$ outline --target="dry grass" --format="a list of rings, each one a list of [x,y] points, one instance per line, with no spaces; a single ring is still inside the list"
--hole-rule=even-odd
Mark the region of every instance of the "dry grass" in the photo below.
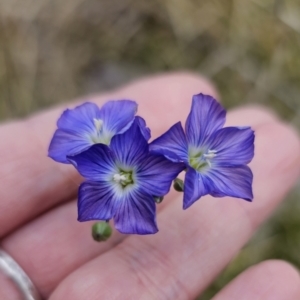
[[[300,129],[300,54],[300,3],[296,0],[213,0],[207,1],[193,0],[163,0],[159,1],[137,0],[38,0],[1,0],[0,5],[0,119],[23,116],[33,111],[76,96],[109,88],[141,75],[165,70],[188,69],[204,73],[216,83],[227,107],[253,102],[262,103],[274,109],[284,118]],[[201,299],[209,299],[211,294],[244,268],[263,259],[274,257],[287,259],[300,267],[299,255],[300,243],[300,208],[297,202],[300,195],[299,187],[277,214],[263,228],[250,244]]]

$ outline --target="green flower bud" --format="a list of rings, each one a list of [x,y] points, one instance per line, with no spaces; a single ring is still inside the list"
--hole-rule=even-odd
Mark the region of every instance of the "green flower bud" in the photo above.
[[[105,241],[110,238],[110,237],[112,233],[112,229],[108,222],[96,222],[92,227],[92,235],[94,240],[98,242],[103,241]]]
[[[162,202],[164,198],[163,196],[159,197],[160,196],[155,196],[153,197],[155,202],[158,204]]]
[[[184,188],[184,184],[183,180],[182,180],[178,178],[176,178],[173,183],[173,186],[175,190],[179,192],[183,192]]]

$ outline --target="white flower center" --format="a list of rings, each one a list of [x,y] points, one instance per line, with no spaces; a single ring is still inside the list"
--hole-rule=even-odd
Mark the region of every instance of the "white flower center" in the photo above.
[[[122,172],[113,175],[113,181],[114,181],[119,184],[123,187],[124,187],[130,184],[133,184],[132,173],[133,172],[126,172],[120,171]]]
[[[103,120],[95,118],[94,117],[93,121],[96,131],[93,132],[90,136],[91,142],[94,144],[102,143],[103,144],[109,145],[110,143],[111,137],[109,133],[104,131],[103,124],[104,123]]]
[[[216,155],[217,151],[215,150],[208,150],[207,154],[203,154],[203,156],[206,160],[206,161],[209,166],[210,167],[211,167],[211,163],[210,160],[214,158],[217,154]]]
[[[191,153],[189,156],[189,162],[191,166],[199,172],[204,170],[212,166],[211,161],[213,158],[217,156],[217,151],[215,150],[208,150],[207,153],[203,153],[202,151]]]
[[[126,180],[126,176],[124,175],[119,174],[115,174],[113,177],[114,181],[118,183],[121,183],[125,181]]]
[[[95,128],[96,128],[97,132],[97,133],[101,133],[100,132],[103,126],[103,120],[94,118],[93,120]]]

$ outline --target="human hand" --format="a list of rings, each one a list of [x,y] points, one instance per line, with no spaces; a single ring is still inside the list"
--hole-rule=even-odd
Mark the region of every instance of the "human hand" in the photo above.
[[[126,236],[115,232],[107,242],[98,244],[93,241],[90,235],[91,222],[77,223],[76,194],[81,180],[72,166],[57,164],[47,157],[48,145],[55,129],[55,122],[63,110],[61,107],[41,113],[26,120],[5,124],[0,127],[0,176],[2,185],[0,192],[0,233],[3,249],[19,263],[44,297],[52,300],[101,299],[193,299],[200,294],[246,243],[258,227],[281,201],[299,176],[300,164],[300,145],[298,137],[290,127],[282,123],[271,113],[261,107],[242,107],[229,112],[226,125],[238,126],[249,125],[256,131],[255,156],[250,166],[254,174],[254,202],[250,203],[239,199],[204,197],[187,210],[182,212],[182,195],[171,192],[157,208],[159,233],[149,236]],[[191,96],[200,92],[216,96],[215,90],[203,79],[195,75],[183,74],[174,74],[145,79],[113,92],[87,99],[101,104],[110,99],[130,98],[139,102],[138,114],[145,118],[154,138],[164,132],[178,119],[184,122],[189,111]],[[219,299],[273,299],[298,299],[300,295],[300,281],[297,272],[288,263],[277,261],[268,261],[253,267],[240,275],[213,299]],[[0,299],[13,299],[11,290],[5,290],[0,281]]]

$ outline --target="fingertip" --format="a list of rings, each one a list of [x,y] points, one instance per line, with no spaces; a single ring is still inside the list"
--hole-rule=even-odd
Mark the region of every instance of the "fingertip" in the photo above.
[[[265,271],[265,276],[269,278],[270,277],[279,275],[283,278],[288,277],[290,282],[292,282],[298,284],[300,283],[300,276],[299,272],[294,265],[286,261],[277,259],[269,259],[271,260],[264,261],[260,263],[253,267],[251,268],[259,267],[264,273]]]
[[[278,117],[274,111],[261,105],[256,104],[254,105],[247,105],[242,107],[238,107],[231,110],[230,111],[226,122],[226,126],[247,126],[251,125],[254,129],[262,124],[273,123],[278,121]]]
[[[170,126],[179,120],[184,122],[190,110],[192,97],[195,94],[202,93],[211,95],[218,98],[218,95],[213,84],[203,77],[194,73],[184,72],[177,72],[175,73],[171,73],[158,75],[144,78],[118,90],[116,95],[122,95],[134,99],[139,102],[139,114],[145,117],[147,123],[151,128],[154,137],[169,129]]]
[[[290,300],[299,299],[300,293],[300,277],[298,272],[295,267],[285,261],[277,260],[268,260],[253,266],[246,270],[231,282],[213,298],[213,300],[242,299],[246,300],[250,299],[279,300]]]
[[[201,92],[202,93],[210,95],[216,98],[220,98],[215,87],[209,80],[197,73],[185,71],[175,72],[158,74],[153,76],[146,76],[116,90],[113,94],[128,94],[132,96],[140,96],[144,99],[148,99],[149,91],[153,94],[157,94],[158,98],[160,93],[167,97],[166,101],[172,101],[173,98],[180,98],[188,96],[189,101],[191,101],[192,96]]]
[[[274,148],[273,152],[274,158],[272,162],[269,158],[268,160],[273,163],[273,171],[278,171],[283,172],[287,171],[290,175],[296,179],[297,175],[292,172],[293,171],[299,174],[300,168],[300,141],[299,136],[297,132],[293,127],[288,124],[284,122],[277,121],[272,123],[263,124],[259,126],[260,135],[257,135],[257,145],[260,145],[261,155],[269,156],[272,153],[266,152],[266,149],[270,148],[270,143],[272,143]]]
[[[299,271],[293,265],[288,262],[281,260],[277,260],[268,260],[260,263],[254,266],[249,269],[249,275],[260,283],[256,283],[261,290],[265,290],[265,293],[270,294],[269,298],[265,299],[276,299],[275,296],[279,299],[299,299],[300,293],[300,278]]]

